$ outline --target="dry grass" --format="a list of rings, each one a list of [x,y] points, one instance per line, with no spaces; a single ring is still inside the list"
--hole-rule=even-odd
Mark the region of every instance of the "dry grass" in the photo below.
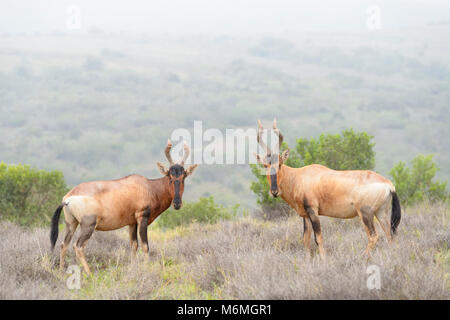
[[[0,299],[237,299],[450,299],[449,269],[450,263],[449,244],[450,238],[448,220],[450,212],[449,207],[424,205],[405,211],[394,244],[388,245],[383,234],[369,261],[362,254],[368,241],[359,220],[340,220],[321,217],[325,246],[328,256],[325,263],[321,262],[316,251],[311,257],[305,250],[301,241],[302,229],[301,219],[293,217],[272,221],[250,218],[210,225],[195,224],[172,230],[164,231],[151,227],[149,231],[151,247],[150,262],[141,254],[136,264],[130,263],[126,229],[110,232],[96,232],[87,247],[87,258],[95,274],[90,277],[83,276],[81,290],[69,290],[65,283],[67,275],[58,273],[57,249],[53,255],[49,252],[48,230],[38,229],[29,231],[8,223],[0,223]],[[381,290],[368,290],[366,283],[367,279],[366,268],[372,264],[378,265],[381,270]],[[70,249],[67,260],[68,264],[75,264],[74,252]]]

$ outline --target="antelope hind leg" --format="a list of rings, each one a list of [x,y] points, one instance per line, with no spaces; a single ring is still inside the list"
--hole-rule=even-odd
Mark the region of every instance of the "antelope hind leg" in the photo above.
[[[392,242],[391,226],[390,219],[391,199],[389,196],[389,201],[388,201],[383,205],[381,207],[375,214],[376,217],[379,224],[383,230],[386,236],[388,243]]]
[[[311,221],[309,217],[303,217],[304,226],[303,239],[304,245],[307,251],[310,252],[310,245],[312,230],[312,225]]]
[[[358,212],[361,218],[367,234],[368,240],[368,245],[366,249],[365,254],[369,256],[371,252],[375,246],[378,239],[378,234],[375,228],[374,223],[374,215],[372,210],[367,206],[363,206]]]
[[[89,275],[91,274],[90,269],[86,260],[84,252],[84,247],[86,246],[87,242],[92,235],[95,229],[96,225],[96,215],[91,215],[83,217],[80,223],[81,230],[80,235],[77,241],[74,245],[75,252],[81,263],[86,273]]]
[[[66,220],[66,233],[63,242],[61,243],[60,256],[60,268],[59,266],[61,273],[64,269],[65,259],[66,252],[72,238],[78,226],[78,221],[74,220],[70,222]]]

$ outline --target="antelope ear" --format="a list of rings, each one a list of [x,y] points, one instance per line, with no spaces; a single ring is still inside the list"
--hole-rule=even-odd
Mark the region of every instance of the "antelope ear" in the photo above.
[[[197,168],[198,164],[194,164],[190,166],[189,166],[187,170],[186,171],[186,177],[192,175],[196,168]]]
[[[168,175],[169,172],[164,165],[159,162],[157,162],[157,165],[160,171],[163,175]]]
[[[288,158],[290,153],[290,149],[285,150],[283,153],[282,153],[280,157],[281,159],[280,164],[283,164]]]

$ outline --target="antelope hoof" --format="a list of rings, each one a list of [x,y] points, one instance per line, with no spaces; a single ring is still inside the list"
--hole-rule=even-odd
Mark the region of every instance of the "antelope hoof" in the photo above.
[[[322,261],[326,261],[326,254],[324,250],[320,250],[319,253],[320,257]]]
[[[371,254],[372,250],[368,248],[367,248],[362,255],[362,256],[367,258],[368,260],[371,256]]]

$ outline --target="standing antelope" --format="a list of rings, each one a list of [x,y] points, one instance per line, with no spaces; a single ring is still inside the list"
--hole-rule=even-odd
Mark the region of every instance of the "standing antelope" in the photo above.
[[[53,251],[58,235],[58,227],[60,214],[63,209],[66,225],[66,235],[61,245],[60,258],[60,269],[63,270],[66,251],[78,225],[82,228],[78,239],[74,245],[75,252],[82,264],[86,273],[91,274],[84,253],[84,247],[95,230],[105,231],[118,229],[128,225],[131,248],[131,256],[134,261],[138,245],[137,234],[139,230],[143,251],[148,254],[147,226],[151,223],[172,204],[175,209],[180,209],[182,205],[182,199],[185,178],[193,173],[198,165],[191,165],[186,171],[183,164],[189,155],[189,147],[184,144],[184,158],[178,165],[174,163],[170,154],[172,144],[169,140],[165,150],[165,154],[170,164],[168,171],[162,163],[157,163],[159,169],[164,177],[157,179],[148,179],[139,175],[131,175],[120,179],[109,181],[99,181],[83,183],[75,187],[64,196],[62,203],[55,212],[52,219],[50,238]]]
[[[280,155],[273,153],[262,140],[263,127],[258,119],[258,128],[257,141],[267,153],[263,161],[260,155],[255,154],[258,163],[265,167],[270,186],[270,194],[275,197],[280,196],[304,219],[304,234],[303,238],[305,246],[309,251],[311,234],[312,229],[319,248],[320,257],[325,258],[319,216],[326,216],[347,219],[359,216],[365,228],[368,238],[368,245],[365,252],[368,256],[378,240],[378,234],[374,226],[374,216],[384,231],[389,242],[395,233],[401,218],[401,210],[398,197],[391,181],[372,171],[362,170],[336,171],[317,164],[310,165],[300,168],[292,168],[283,164],[289,156],[290,150],[286,150]],[[283,140],[283,136],[277,128],[276,120],[274,120],[273,128],[279,139],[279,147]]]

